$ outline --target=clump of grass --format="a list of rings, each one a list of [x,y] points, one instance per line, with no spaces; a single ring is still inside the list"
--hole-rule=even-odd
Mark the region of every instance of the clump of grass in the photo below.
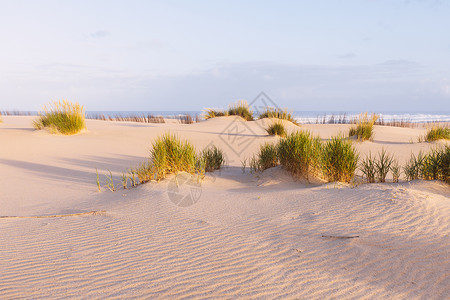
[[[350,141],[341,137],[333,137],[332,139],[324,144],[322,148],[321,162],[323,174],[324,174],[328,181],[350,182],[353,177],[358,164],[358,155],[356,150]]]
[[[251,121],[255,118],[253,118],[253,113],[250,107],[246,101],[245,100],[241,100],[231,105],[230,104],[228,111],[228,115],[236,115],[241,117],[245,120],[247,121]]]
[[[293,116],[293,114],[285,109],[266,107],[265,111],[264,111],[259,115],[259,119],[268,118],[274,118],[286,120],[298,125],[298,123]]]
[[[422,168],[423,164],[424,156],[422,152],[419,152],[417,156],[413,154],[411,154],[411,156],[409,160],[406,164],[403,169],[407,180],[414,180],[419,179],[422,175]]]
[[[66,135],[76,134],[86,127],[85,122],[85,116],[84,107],[75,102],[74,103],[64,100],[60,101],[54,101],[48,106],[44,106],[43,111],[39,113],[39,117],[33,122],[34,128],[39,129],[48,128],[53,131]]]
[[[206,108],[208,109],[205,109],[204,116],[205,119],[209,119],[211,118],[225,116],[229,113],[222,110],[214,109],[210,108]]]
[[[277,166],[278,164],[277,146],[275,145],[266,143],[266,144],[261,145],[259,151],[257,155],[258,170],[261,171],[265,170],[269,168]]]
[[[450,127],[444,126],[446,127],[437,126],[433,126],[432,128],[428,130],[425,136],[425,140],[428,142],[434,141],[442,139],[450,139]]]
[[[135,172],[140,184],[142,184],[148,182],[153,179],[154,179],[155,175],[155,168],[152,162],[147,161],[143,161],[145,162],[140,163],[136,169]]]
[[[278,157],[281,165],[292,174],[298,176],[304,176],[307,180],[310,175],[316,174],[319,169],[320,163],[320,158],[321,146],[320,139],[312,136],[310,132],[306,131],[293,132],[285,138],[281,139],[278,145]]]
[[[359,168],[366,178],[368,183],[374,183],[375,181],[376,170],[375,157],[369,152],[368,156],[367,154],[365,158],[365,159],[361,161]]]
[[[279,122],[273,122],[266,130],[269,135],[276,135],[282,137],[286,137],[287,133],[283,123]]]
[[[252,174],[254,172],[261,172],[269,168],[274,167],[278,165],[278,160],[277,145],[266,143],[261,145],[260,144],[259,152],[254,155],[250,159],[249,163]],[[243,168],[243,173],[245,170]]]
[[[356,136],[358,140],[362,141],[367,140],[372,140],[373,138],[373,126],[376,121],[379,117],[375,114],[370,115],[366,112],[361,114],[360,115],[357,121],[356,126],[354,126],[349,129],[349,136]]]
[[[428,154],[424,156],[422,163],[422,167],[421,172],[423,179],[430,180],[441,180],[445,182],[449,183],[450,179],[450,146],[446,145],[445,147],[441,148],[435,148],[431,150]]]
[[[392,173],[393,178],[393,182],[399,182],[399,180],[401,173],[401,168],[398,160],[397,159],[393,159],[392,163],[390,168]]]
[[[169,174],[174,173],[178,173],[183,171],[189,173],[194,174],[196,170],[196,165],[197,159],[195,149],[188,141],[182,141],[174,135],[166,134],[156,139],[152,146],[151,155],[155,173],[156,180],[158,181],[165,178]]]
[[[392,163],[393,163],[393,157],[383,148],[378,154],[378,158],[375,162],[375,168],[377,176],[379,182],[385,182],[386,177],[388,172],[390,171]]]
[[[201,167],[196,169],[202,169],[204,168],[206,172],[212,172],[212,171],[220,169],[225,162],[224,152],[221,150],[214,145],[205,149],[201,152],[200,159],[204,160],[204,166],[199,166]]]

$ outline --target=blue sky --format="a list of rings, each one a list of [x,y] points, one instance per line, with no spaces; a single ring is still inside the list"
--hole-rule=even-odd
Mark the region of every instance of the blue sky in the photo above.
[[[371,111],[404,110],[421,111],[450,110],[450,1],[427,0],[291,1],[17,1],[0,1],[0,110],[36,110],[51,100],[66,99],[84,104],[87,110],[200,110],[205,107],[226,107],[228,103],[241,99],[251,100],[264,90],[279,106],[297,110]]]

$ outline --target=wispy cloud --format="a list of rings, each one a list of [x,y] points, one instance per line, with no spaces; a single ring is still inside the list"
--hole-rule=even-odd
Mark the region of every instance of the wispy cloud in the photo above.
[[[110,33],[110,32],[106,30],[100,30],[96,31],[90,34],[91,37],[96,38],[103,38],[111,34]]]

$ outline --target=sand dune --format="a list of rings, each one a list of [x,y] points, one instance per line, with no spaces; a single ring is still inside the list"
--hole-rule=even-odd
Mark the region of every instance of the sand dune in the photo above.
[[[31,117],[4,117],[4,123],[0,125],[0,138],[3,142],[0,148],[0,215],[8,218],[0,218],[0,298],[253,298],[370,299],[445,299],[450,293],[450,187],[434,180],[352,186],[343,184],[310,184],[294,180],[278,167],[257,175],[241,172],[240,161],[254,153],[261,143],[277,140],[264,134],[264,121],[241,123],[238,118],[224,117],[189,125],[121,123],[87,120],[88,131],[75,136],[58,136],[31,130]],[[168,131],[189,139],[200,149],[212,142],[227,152],[228,167],[207,176],[200,187],[181,184],[179,190],[173,188],[173,177],[158,183],[150,183],[128,190],[97,192],[95,168],[103,175],[109,168],[118,179],[120,172],[146,158],[153,138]],[[375,141],[356,144],[362,155],[369,151],[376,152],[383,147],[404,162],[411,154],[434,147],[429,143],[410,143],[426,131],[418,128],[375,127]],[[325,139],[348,130],[348,125],[303,125]],[[184,195],[195,204],[183,207],[174,204],[174,195]]]

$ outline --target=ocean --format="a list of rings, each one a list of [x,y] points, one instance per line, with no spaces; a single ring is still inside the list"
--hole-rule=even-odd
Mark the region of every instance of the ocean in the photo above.
[[[375,111],[374,113],[378,114],[382,120],[386,122],[395,121],[401,121],[417,123],[426,122],[450,122],[450,111],[379,111]],[[357,111],[341,112],[343,111],[293,111],[293,114],[296,120],[300,123],[325,123],[345,118],[348,121],[357,118],[361,112]],[[96,115],[103,115],[106,117],[123,116],[146,115],[162,116],[166,118],[177,118],[183,115],[189,114],[193,116],[197,115],[201,116],[204,111],[87,111],[87,116],[92,117]]]

